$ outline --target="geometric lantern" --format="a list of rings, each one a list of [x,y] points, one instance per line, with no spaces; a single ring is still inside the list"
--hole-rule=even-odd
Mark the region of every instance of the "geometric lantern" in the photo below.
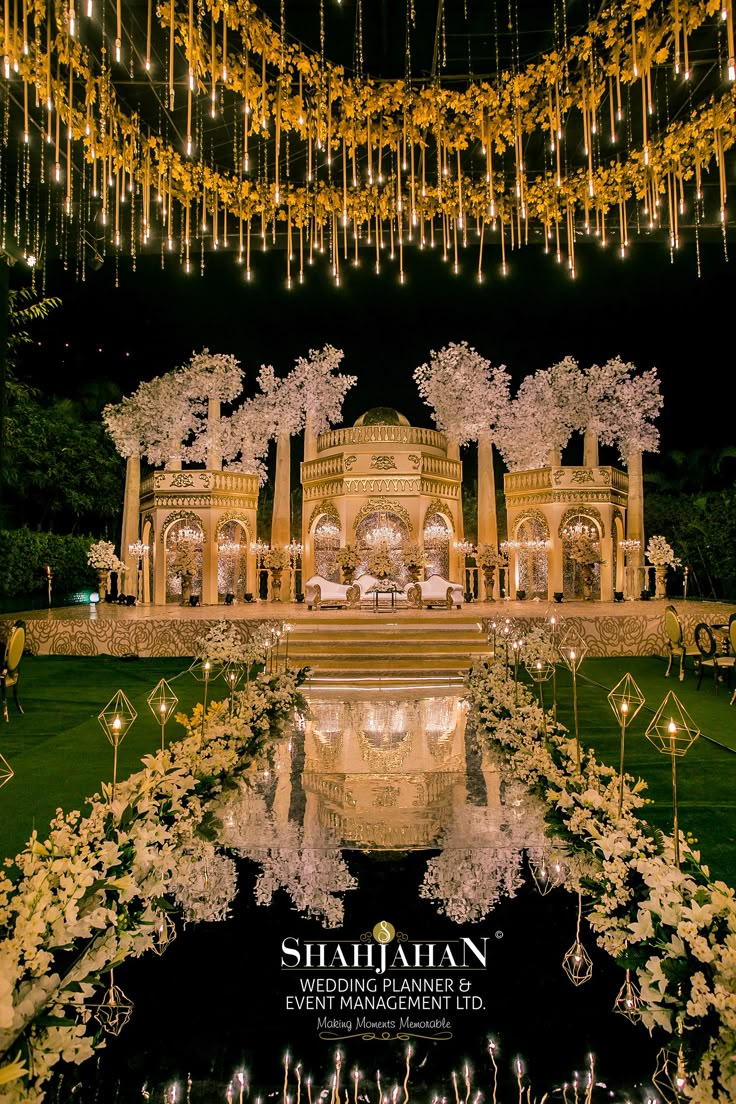
[[[210,678],[214,678],[218,676],[221,669],[221,665],[216,665],[208,658],[195,660],[190,666],[189,670],[197,680],[204,682],[203,691],[202,716],[201,727],[201,737],[204,738],[206,712],[207,712],[208,687]]]
[[[14,773],[13,769],[4,757],[0,753],[0,789],[13,777]]]
[[[554,664],[538,658],[534,660],[530,658],[525,663],[525,668],[531,680],[537,684],[539,688],[540,700],[540,706],[542,714],[542,725],[545,738],[547,734],[545,709],[543,690],[543,683],[547,681],[555,673],[555,668]]]
[[[558,651],[562,660],[571,672],[572,677],[575,733],[576,747],[576,764],[579,773],[581,766],[578,714],[577,683],[577,672],[588,650],[588,646],[582,637],[572,627],[567,626],[559,641]]]
[[[590,980],[593,970],[592,960],[583,946],[580,939],[580,928],[582,909],[582,895],[578,893],[578,910],[576,934],[575,942],[565,955],[562,964],[565,972],[573,984],[578,986]]]
[[[644,695],[628,672],[610,692],[607,697],[610,705],[619,723],[621,731],[620,752],[619,793],[618,816],[622,815],[624,777],[624,755],[626,727],[638,713],[645,702]]]
[[[164,951],[176,937],[176,929],[174,924],[165,911],[162,911],[157,914],[154,924],[154,941],[152,949],[157,955],[161,955]]]
[[[554,888],[564,885],[566,871],[558,852],[557,857],[551,856],[543,848],[540,852],[528,851],[528,862],[533,879],[540,895],[545,896]]]
[[[111,984],[100,1003],[87,1005],[93,1009],[93,1015],[103,1029],[113,1035],[118,1035],[131,1018],[134,1006],[124,993],[113,981],[113,973],[111,970],[110,975]]]
[[[221,673],[221,676],[228,686],[230,693],[230,716],[234,711],[234,694],[237,687],[247,670],[247,665],[241,662],[231,661],[225,665]]]
[[[677,1052],[663,1047],[657,1055],[655,1071],[652,1077],[652,1081],[664,1100],[674,1104],[685,1099],[683,1091],[688,1081],[681,1049]]]
[[[115,799],[117,768],[118,748],[137,716],[137,712],[122,690],[119,690],[98,716],[98,720],[113,748],[113,765],[112,800]]]
[[[166,680],[162,678],[147,697],[147,702],[151,711],[161,727],[161,749],[165,748],[165,726],[178,703],[178,698]]]
[[[631,981],[630,970],[627,969],[624,982],[614,1002],[613,1011],[622,1015],[634,1024],[641,1019],[642,1012],[641,1007],[641,995],[637,986]]]
[[[672,766],[672,777],[673,797],[675,866],[680,866],[677,790],[676,759],[685,755],[700,734],[699,729],[673,691],[670,690],[645,733],[646,738],[662,753],[670,755]]]

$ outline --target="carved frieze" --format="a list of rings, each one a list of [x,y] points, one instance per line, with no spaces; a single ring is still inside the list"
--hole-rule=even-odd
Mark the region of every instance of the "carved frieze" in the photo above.
[[[365,517],[374,513],[391,513],[396,515],[406,527],[410,534],[413,530],[413,525],[409,513],[403,505],[396,501],[380,497],[371,499],[360,507],[353,524],[355,530]]]
[[[371,470],[392,470],[397,468],[394,455],[375,454],[371,456],[370,463]]]

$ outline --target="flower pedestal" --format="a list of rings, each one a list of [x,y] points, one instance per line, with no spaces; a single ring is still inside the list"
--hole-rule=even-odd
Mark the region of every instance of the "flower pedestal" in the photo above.
[[[109,586],[109,571],[106,569],[97,569],[98,586],[98,590],[100,601],[104,601],[108,592]]]
[[[594,564],[582,564],[582,574],[583,596],[584,600],[592,600],[595,574]]]
[[[483,576],[485,591],[485,600],[489,602],[494,601],[494,594],[493,596],[495,581],[495,567],[488,567],[483,569]]]
[[[420,579],[422,568],[419,566],[408,566],[407,569],[409,573],[412,583],[417,583]]]
[[[655,599],[666,599],[666,577],[667,565],[655,565]]]
[[[283,569],[279,568],[270,568],[271,580],[271,601],[277,602],[281,602],[282,572]]]
[[[193,577],[191,573],[186,572],[180,574],[181,582],[181,604],[184,605],[189,604],[192,591],[192,581]]]

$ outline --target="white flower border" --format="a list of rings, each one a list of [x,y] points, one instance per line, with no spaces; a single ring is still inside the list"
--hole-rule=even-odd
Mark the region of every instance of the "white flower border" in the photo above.
[[[240,694],[233,718],[219,705],[211,706],[202,738],[201,705],[194,710],[185,738],[165,750],[143,758],[144,768],[117,786],[114,802],[109,787],[91,799],[89,815],[58,810],[46,840],[35,835],[0,877],[0,1052],[7,1060],[0,1068],[4,1104],[35,1104],[43,1099],[43,1086],[57,1061],[84,1062],[104,1040],[87,1034],[89,1015],[85,1004],[98,1000],[112,967],[155,948],[162,916],[171,910],[184,855],[198,855],[214,834],[215,806],[223,790],[253,769],[254,756],[304,702],[298,690],[304,673],[289,669],[269,675],[263,672],[251,684],[249,695]],[[213,912],[222,916],[222,901],[217,901]]]
[[[582,771],[577,773],[574,739],[548,715],[546,739],[543,733],[541,710],[525,687],[515,687],[502,668],[483,662],[475,664],[468,677],[469,697],[477,719],[480,737],[498,742],[509,757],[512,777],[523,780],[545,803],[550,833],[562,839],[578,859],[586,860],[572,888],[579,889],[591,900],[586,915],[600,945],[624,966],[636,971],[641,989],[643,1022],[650,1029],[656,1025],[673,1034],[672,1049],[682,1049],[688,1076],[681,1095],[700,1104],[713,1104],[736,1100],[736,894],[726,883],[712,880],[698,853],[680,836],[681,870],[674,863],[674,839],[651,828],[637,813],[644,803],[645,783],[626,776],[623,816],[618,818],[618,771],[597,761],[591,749],[583,749]]]

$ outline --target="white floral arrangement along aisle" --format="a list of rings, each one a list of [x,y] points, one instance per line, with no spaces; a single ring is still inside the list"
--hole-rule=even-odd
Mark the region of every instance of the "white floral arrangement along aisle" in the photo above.
[[[652,828],[638,815],[645,802],[645,783],[626,774],[622,816],[618,817],[619,777],[617,769],[597,762],[591,750],[583,748],[581,770],[577,772],[575,740],[549,713],[543,726],[542,712],[526,688],[507,678],[501,665],[476,664],[468,676],[469,695],[480,737],[504,749],[511,777],[522,781],[545,803],[548,831],[571,852],[566,886],[585,895],[585,916],[601,947],[637,978],[641,992],[641,1021],[648,1028],[660,1027],[671,1036],[667,1058],[682,1097],[703,1104],[721,1104],[736,1100],[736,893],[724,882],[711,880],[708,869],[680,833],[680,868],[676,864],[673,838]]]
[[[299,689],[307,672],[287,668],[262,672],[228,702],[211,704],[204,717],[201,703],[189,718],[178,716],[187,733],[182,740],[143,759],[143,769],[112,789],[109,785],[91,799],[89,815],[59,810],[45,838],[35,832],[28,845],[0,875],[0,1060],[0,1097],[4,1104],[36,1104],[44,1098],[44,1087],[57,1061],[84,1062],[101,1043],[100,1025],[120,1029],[133,1009],[112,981],[112,969],[129,957],[162,950],[176,932],[171,919],[178,914],[193,920],[225,917],[236,888],[234,861],[213,842],[220,804],[248,784],[256,758],[307,705]],[[204,652],[219,653],[232,663],[234,641],[220,628],[202,643]],[[312,888],[309,903],[316,914],[322,909],[334,923],[340,907]],[[344,872],[338,888],[352,889],[350,876]],[[249,648],[244,646],[237,658],[249,659]]]

